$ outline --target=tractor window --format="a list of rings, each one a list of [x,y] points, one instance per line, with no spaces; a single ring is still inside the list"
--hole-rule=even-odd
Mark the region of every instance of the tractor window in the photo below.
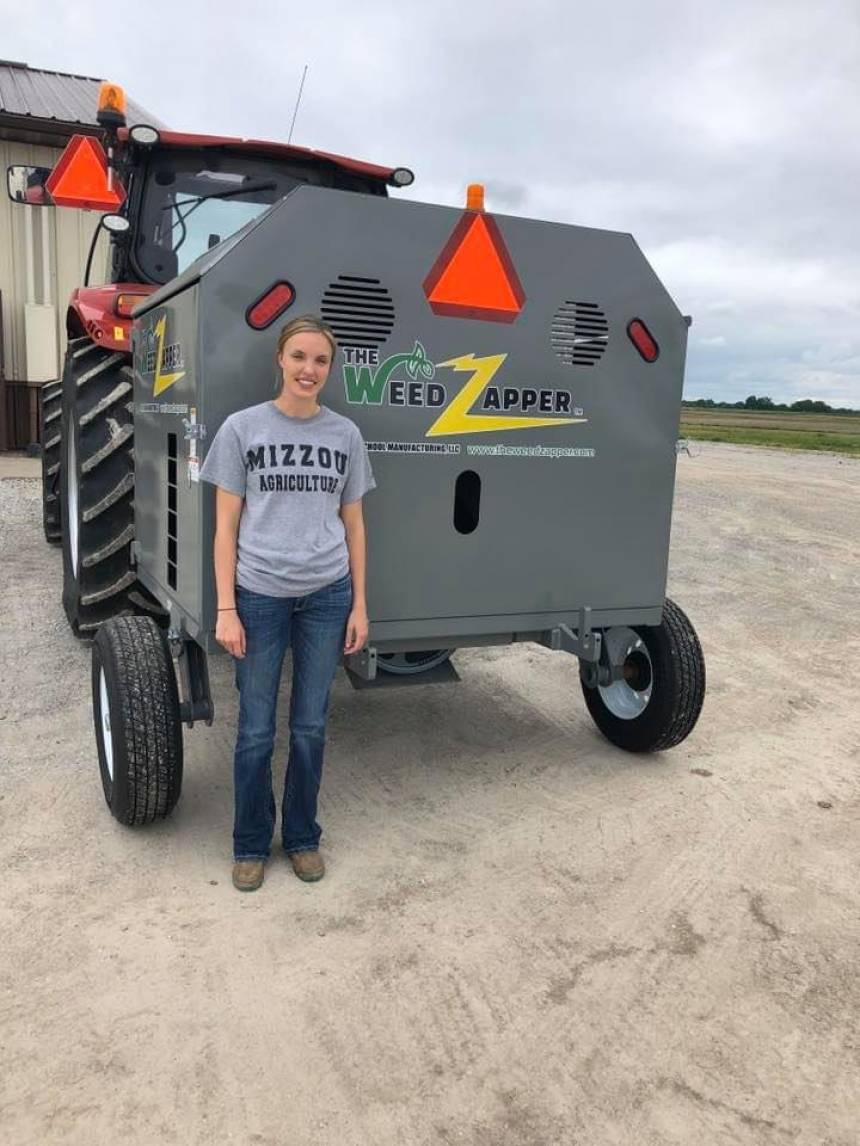
[[[198,257],[234,233],[302,182],[374,194],[386,194],[383,182],[341,170],[332,165],[270,159],[212,148],[190,151],[154,150],[144,171],[134,259],[146,279],[163,284],[177,275]]]
[[[302,182],[319,182],[316,172],[241,156],[206,153],[166,152],[154,155],[146,171],[135,251],[136,260],[148,279],[161,283],[169,281],[207,250],[234,233]]]

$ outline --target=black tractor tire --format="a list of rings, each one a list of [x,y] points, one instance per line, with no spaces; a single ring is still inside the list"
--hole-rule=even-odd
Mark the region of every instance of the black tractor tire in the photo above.
[[[41,463],[43,526],[46,541],[57,546],[62,540],[62,521],[60,495],[62,385],[61,381],[51,381],[41,387],[39,397],[41,436]]]
[[[134,535],[133,499],[134,477],[133,448],[133,377],[130,355],[100,347],[88,339],[77,339],[69,342],[62,383],[62,452],[60,478],[64,572],[63,601],[69,623],[77,636],[92,638],[99,625],[111,617],[134,611],[127,594],[137,581],[131,566],[131,545]]]
[[[112,815],[125,825],[144,825],[169,816],[180,797],[183,773],[183,738],[176,676],[165,633],[151,617],[117,617],[101,625],[92,646],[92,688],[94,724],[104,796]]]
[[[666,599],[661,624],[653,627],[637,626],[632,630],[642,641],[645,651],[637,654],[644,665],[651,693],[643,710],[631,718],[624,718],[610,710],[600,687],[590,687],[582,680],[582,689],[589,713],[604,736],[619,748],[635,753],[647,753],[668,749],[681,743],[693,729],[701,713],[706,687],[705,664],[697,634],[686,615],[673,601]]]

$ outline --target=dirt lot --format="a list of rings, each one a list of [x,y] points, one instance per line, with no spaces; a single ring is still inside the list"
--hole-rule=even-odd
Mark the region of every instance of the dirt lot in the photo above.
[[[186,734],[186,784],[175,817],[154,828],[131,832],[112,821],[102,800],[90,722],[89,653],[68,634],[60,609],[60,556],[41,541],[37,481],[0,480],[3,708],[0,714],[0,1137],[9,1144],[239,1144],[549,1146],[855,1145],[860,1139],[860,882],[858,876],[860,462],[823,455],[777,453],[706,444],[680,464],[669,590],[695,620],[706,652],[710,686],[700,725],[685,745],[661,757],[632,759],[600,740],[580,700],[575,659],[526,646],[458,654],[463,683],[366,695],[337,680],[322,809],[329,874],[319,886],[302,886],[279,857],[271,863],[262,892],[242,896],[229,885],[231,732],[236,708],[227,664],[213,670],[218,722]]]

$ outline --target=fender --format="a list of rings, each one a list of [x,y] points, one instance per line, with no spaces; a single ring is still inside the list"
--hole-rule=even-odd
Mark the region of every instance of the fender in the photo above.
[[[131,316],[117,313],[117,300],[121,294],[149,295],[158,288],[152,284],[130,283],[114,283],[97,286],[76,288],[72,293],[66,318],[66,329],[70,337],[84,335],[108,349],[130,353]]]

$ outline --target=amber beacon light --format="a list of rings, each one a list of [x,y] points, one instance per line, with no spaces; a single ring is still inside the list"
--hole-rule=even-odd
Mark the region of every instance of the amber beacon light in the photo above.
[[[123,89],[118,85],[106,82],[101,84],[98,101],[97,118],[98,123],[107,128],[115,128],[124,126],[126,122],[126,97]]]
[[[468,185],[467,190],[466,210],[484,211],[484,185],[475,183]]]

